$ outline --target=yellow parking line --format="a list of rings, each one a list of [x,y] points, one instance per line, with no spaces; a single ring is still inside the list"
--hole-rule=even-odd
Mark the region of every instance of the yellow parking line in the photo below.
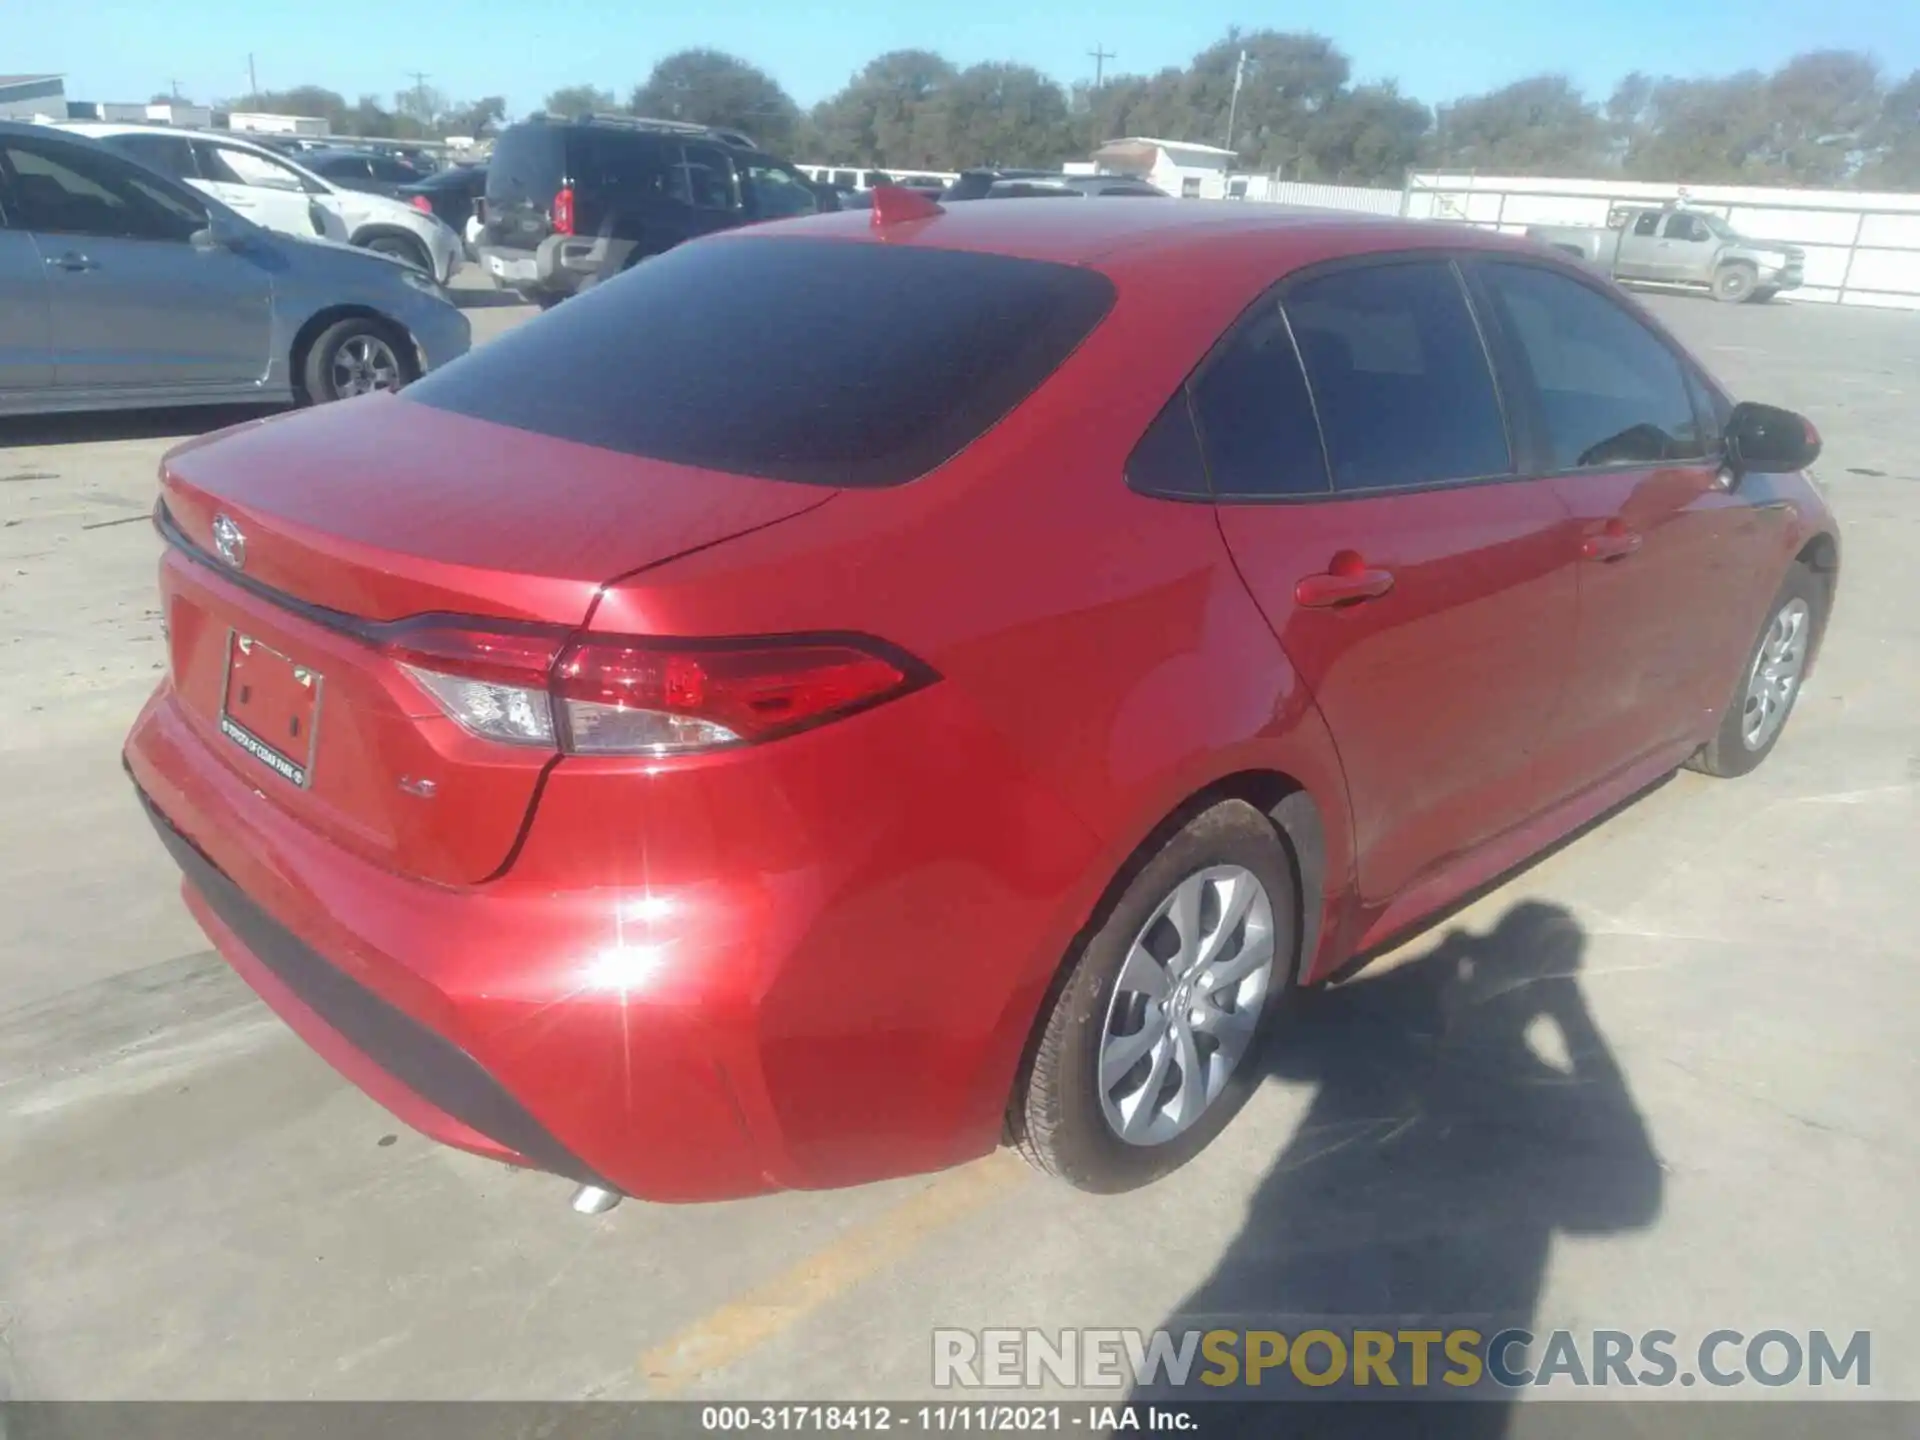
[[[641,1357],[640,1368],[652,1395],[673,1395],[700,1376],[732,1364],[871,1277],[901,1260],[934,1234],[994,1200],[1031,1173],[1016,1157],[1004,1151],[944,1174],[922,1190],[816,1252],[763,1285],[713,1311]]]

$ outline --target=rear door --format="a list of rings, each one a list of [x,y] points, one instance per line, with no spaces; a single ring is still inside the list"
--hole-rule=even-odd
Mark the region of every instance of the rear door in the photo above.
[[[579,234],[634,242],[642,255],[662,252],[688,237],[694,231],[689,201],[677,184],[681,177],[674,164],[679,157],[678,143],[655,135],[584,126],[571,140],[571,177],[575,186],[576,229]],[[626,260],[623,252],[613,256],[616,263]]]
[[[197,138],[191,142],[199,185],[231,208],[264,227],[295,236],[321,235],[344,241],[348,236],[348,224],[330,192],[308,180],[294,166],[241,147]]]
[[[1662,215],[1659,211],[1650,210],[1635,213],[1628,227],[1618,236],[1614,273],[1622,278],[1649,279],[1666,279],[1668,268],[1659,231]]]
[[[0,169],[20,225],[31,234],[47,273],[55,386],[88,390],[143,386],[234,386],[263,380],[270,355],[272,286],[269,273],[252,257],[224,248],[202,248],[190,238],[206,225],[206,214],[184,191],[100,146],[49,137],[0,135]]]
[[[0,176],[0,392],[15,394],[42,389],[53,382],[48,272],[32,234],[15,225],[4,178]]]
[[[1681,356],[1604,287],[1550,266],[1515,259],[1478,259],[1469,265],[1513,371],[1508,389],[1531,410],[1534,454],[1529,463],[1571,511],[1579,528],[1579,615],[1573,676],[1546,765],[1549,788],[1568,794],[1622,767],[1697,738],[1704,716],[1724,703],[1758,600],[1777,578],[1764,559],[1766,518],[1726,488]]]
[[[485,195],[486,224],[482,242],[497,248],[533,250],[553,232],[551,220],[555,197],[569,182],[565,139],[574,127],[566,128],[540,124],[511,125],[497,140],[489,164]]]
[[[1455,267],[1443,257],[1395,258],[1322,270],[1290,283],[1247,319],[1203,369],[1192,392],[1225,537],[1241,572],[1328,721],[1349,781],[1362,897],[1378,905],[1541,808],[1533,766],[1563,684],[1574,627],[1575,575],[1568,554],[1568,516],[1552,487],[1517,475],[1495,380]]]

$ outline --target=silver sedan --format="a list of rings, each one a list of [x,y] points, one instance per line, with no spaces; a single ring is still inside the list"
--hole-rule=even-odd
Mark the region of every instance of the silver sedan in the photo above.
[[[258,227],[213,200],[93,141],[39,125],[0,122],[0,414],[246,402],[321,402],[395,388],[467,352],[469,323],[432,279],[389,257],[331,242],[288,237]]]

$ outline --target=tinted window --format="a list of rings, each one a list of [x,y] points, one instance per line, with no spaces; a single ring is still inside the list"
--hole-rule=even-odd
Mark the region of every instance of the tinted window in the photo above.
[[[660,196],[668,184],[672,147],[653,139],[620,132],[583,128],[573,137],[571,179],[581,189],[609,192],[603,198],[617,204],[639,196]]]
[[[368,163],[375,178],[390,183],[408,183],[420,180],[423,176],[417,167],[403,160],[381,156],[371,158]]]
[[[547,204],[564,183],[566,167],[562,132],[546,123],[511,126],[497,138],[488,166],[487,195],[497,203],[511,203],[534,198],[541,205]]]
[[[941,463],[977,438],[1039,385],[1103,317],[1113,298],[1111,283],[1091,269],[957,250],[751,236],[701,241],[666,252],[416,383],[403,393],[416,402],[564,439],[693,466],[834,486],[877,486],[905,482]]]
[[[1214,491],[1221,498],[1327,493],[1329,484],[1318,428],[1296,350],[1280,308],[1275,304],[1242,326],[1208,365],[1193,388],[1194,406],[1201,430]]]
[[[111,137],[106,143],[144,164],[176,179],[186,180],[196,177],[191,148],[185,137],[175,135],[141,134]]]
[[[739,208],[732,163],[728,155],[717,147],[702,145],[686,145],[683,150],[680,187],[681,194],[697,209],[724,211],[733,211]]]
[[[1695,458],[1706,453],[1697,412],[1679,359],[1662,341],[1619,305],[1593,288],[1542,268],[1486,261],[1480,269],[1536,389],[1550,467],[1556,469]]]
[[[248,150],[205,142],[195,141],[193,147],[202,177],[210,181],[284,191],[303,192],[309,187],[297,171],[278,161]]]
[[[789,168],[766,161],[743,159],[737,162],[742,187],[749,211],[758,219],[776,219],[816,213],[821,205],[814,190]]]
[[[0,176],[9,194],[8,216],[12,227],[45,233],[139,240],[183,242],[206,223],[204,213],[141,169],[101,149],[8,136],[0,138]]]
[[[1642,236],[1653,236],[1657,234],[1660,221],[1660,216],[1658,212],[1644,212],[1635,219],[1634,234]]]
[[[1676,213],[1667,220],[1664,234],[1668,238],[1692,242],[1710,239],[1710,232],[1704,222],[1694,215],[1682,213]]]
[[[1167,403],[1129,457],[1125,477],[1130,488],[1148,495],[1185,498],[1207,498],[1211,492],[1190,408],[1187,389],[1183,386]]]
[[[1444,261],[1417,261],[1343,270],[1291,286],[1284,303],[1311,385],[1336,490],[1398,488],[1509,473],[1511,465],[1501,408],[1477,328],[1452,267]]]

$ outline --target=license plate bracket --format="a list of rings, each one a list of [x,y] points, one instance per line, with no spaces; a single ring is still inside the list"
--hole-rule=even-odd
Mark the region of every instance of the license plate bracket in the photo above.
[[[319,673],[247,635],[229,630],[220,712],[220,728],[224,736],[267,768],[298,788],[310,788],[324,682]]]

